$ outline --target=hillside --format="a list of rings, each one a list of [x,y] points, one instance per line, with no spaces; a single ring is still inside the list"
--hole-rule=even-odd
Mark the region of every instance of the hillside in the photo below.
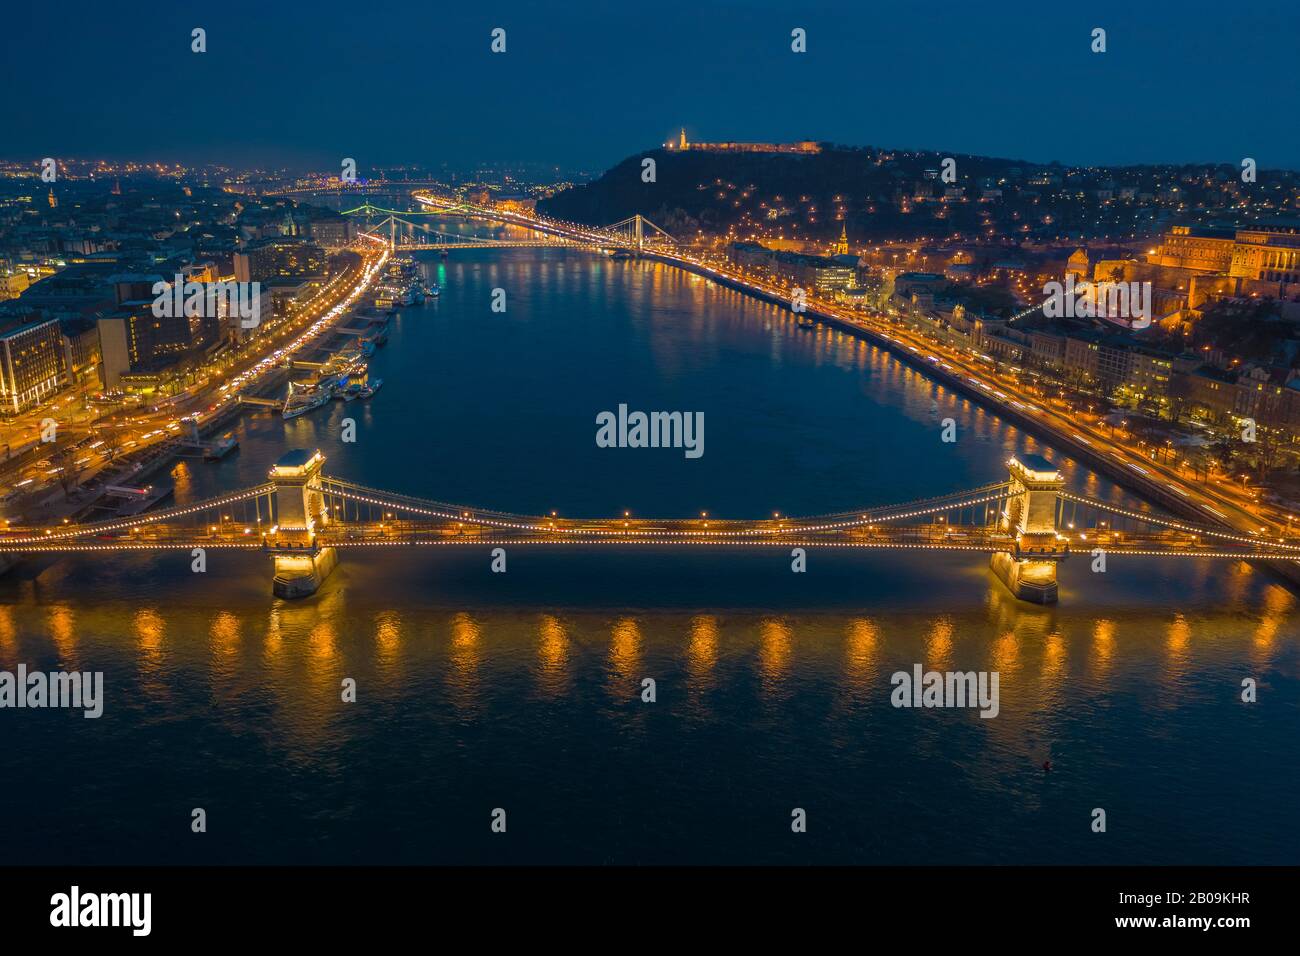
[[[830,240],[845,226],[854,242],[988,235],[1019,239],[1128,238],[1153,234],[1163,220],[1186,209],[1240,216],[1233,203],[1250,203],[1255,216],[1280,212],[1269,207],[1270,197],[1285,196],[1296,174],[1277,173],[1280,189],[1244,191],[1232,167],[1166,166],[1072,168],[956,154],[956,182],[944,183],[939,175],[945,155],[931,152],[897,152],[823,144],[822,152],[813,155],[658,149],[629,157],[592,182],[566,190],[540,203],[539,210],[548,215],[593,225],[609,224],[639,212],[679,237],[703,228],[706,233],[731,233],[738,238],[775,237]],[[642,182],[642,159],[656,160],[656,182]]]

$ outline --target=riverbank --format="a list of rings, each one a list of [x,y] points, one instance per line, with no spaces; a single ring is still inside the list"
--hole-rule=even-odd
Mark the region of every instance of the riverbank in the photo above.
[[[347,253],[350,263],[333,277],[312,303],[312,311],[323,310],[318,317],[302,316],[288,320],[270,333],[258,354],[245,357],[237,367],[243,371],[225,370],[201,392],[186,399],[186,409],[176,405],[169,413],[178,416],[169,424],[155,422],[158,434],[176,431],[188,419],[200,435],[211,435],[242,415],[250,407],[239,400],[241,396],[279,387],[289,376],[288,366],[277,361],[325,350],[326,337],[347,327],[356,316],[356,303],[381,271],[389,255],[386,250],[370,262],[365,255]],[[75,486],[60,492],[47,489],[45,497],[31,502],[22,510],[24,523],[35,524],[81,519],[102,499],[104,485],[145,479],[178,460],[183,447],[176,434],[166,434],[154,442],[135,441],[130,444],[144,445],[131,452],[107,458],[79,475]],[[87,495],[85,489],[98,480],[100,493]],[[341,281],[347,291],[341,295],[331,291]],[[289,342],[275,349],[275,343],[296,334]],[[206,411],[200,406],[209,401]]]
[[[1238,532],[1255,533],[1255,529],[1238,526],[1229,521],[1208,519],[1201,509],[1167,485],[1136,472],[1125,463],[1117,462],[1078,436],[1062,430],[1005,401],[961,375],[927,359],[904,343],[869,325],[852,321],[810,304],[804,313],[827,325],[860,338],[885,351],[933,381],[950,389],[1052,446],[1129,491],[1177,516],[1200,522],[1210,522]],[[709,279],[724,287],[788,309],[789,301],[784,297],[683,259],[652,253],[644,253],[643,258]],[[1276,576],[1300,592],[1300,561],[1292,562],[1251,562]]]

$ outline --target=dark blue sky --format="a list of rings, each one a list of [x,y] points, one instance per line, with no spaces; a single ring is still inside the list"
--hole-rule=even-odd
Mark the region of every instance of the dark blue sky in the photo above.
[[[694,138],[752,140],[812,139],[1079,163],[1258,161],[1261,167],[1300,167],[1296,46],[1300,33],[1300,3],[1265,0],[1236,5],[1211,0],[1098,2],[768,2],[764,0],[615,0],[563,3],[336,0],[194,3],[160,0],[71,3],[13,3],[0,16],[0,43],[7,96],[0,153],[9,158],[90,156],[236,163],[249,160],[337,167],[340,157],[356,157],[363,176],[369,163],[531,160],[598,169],[667,138],[682,123]],[[1108,53],[1090,53],[1090,32],[1095,25],[1108,29]],[[507,54],[489,53],[489,32],[497,26],[507,29]],[[190,29],[207,29],[208,53],[190,53]],[[790,30],[808,30],[808,53],[790,53]]]

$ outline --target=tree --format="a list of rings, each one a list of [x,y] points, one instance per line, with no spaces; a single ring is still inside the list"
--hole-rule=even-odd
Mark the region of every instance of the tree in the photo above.
[[[1222,466],[1225,471],[1231,472],[1237,457],[1238,449],[1237,443],[1230,441],[1221,440],[1214,443],[1211,447],[1212,457]]]
[[[112,462],[117,455],[122,451],[123,446],[121,433],[119,429],[110,428],[102,431],[102,439],[104,442],[102,452],[107,462]]]
[[[83,464],[77,462],[77,449],[70,445],[65,445],[54,453],[51,457],[51,464],[58,469],[58,480],[64,492],[65,500],[69,499],[72,491],[79,483],[78,479],[85,469]]]

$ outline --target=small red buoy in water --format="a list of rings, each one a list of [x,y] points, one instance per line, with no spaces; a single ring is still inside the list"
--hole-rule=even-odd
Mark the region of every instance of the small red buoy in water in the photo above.
[[[1052,768],[1051,760],[1048,760],[1043,763],[1042,767],[1045,772],[1050,772]]]

